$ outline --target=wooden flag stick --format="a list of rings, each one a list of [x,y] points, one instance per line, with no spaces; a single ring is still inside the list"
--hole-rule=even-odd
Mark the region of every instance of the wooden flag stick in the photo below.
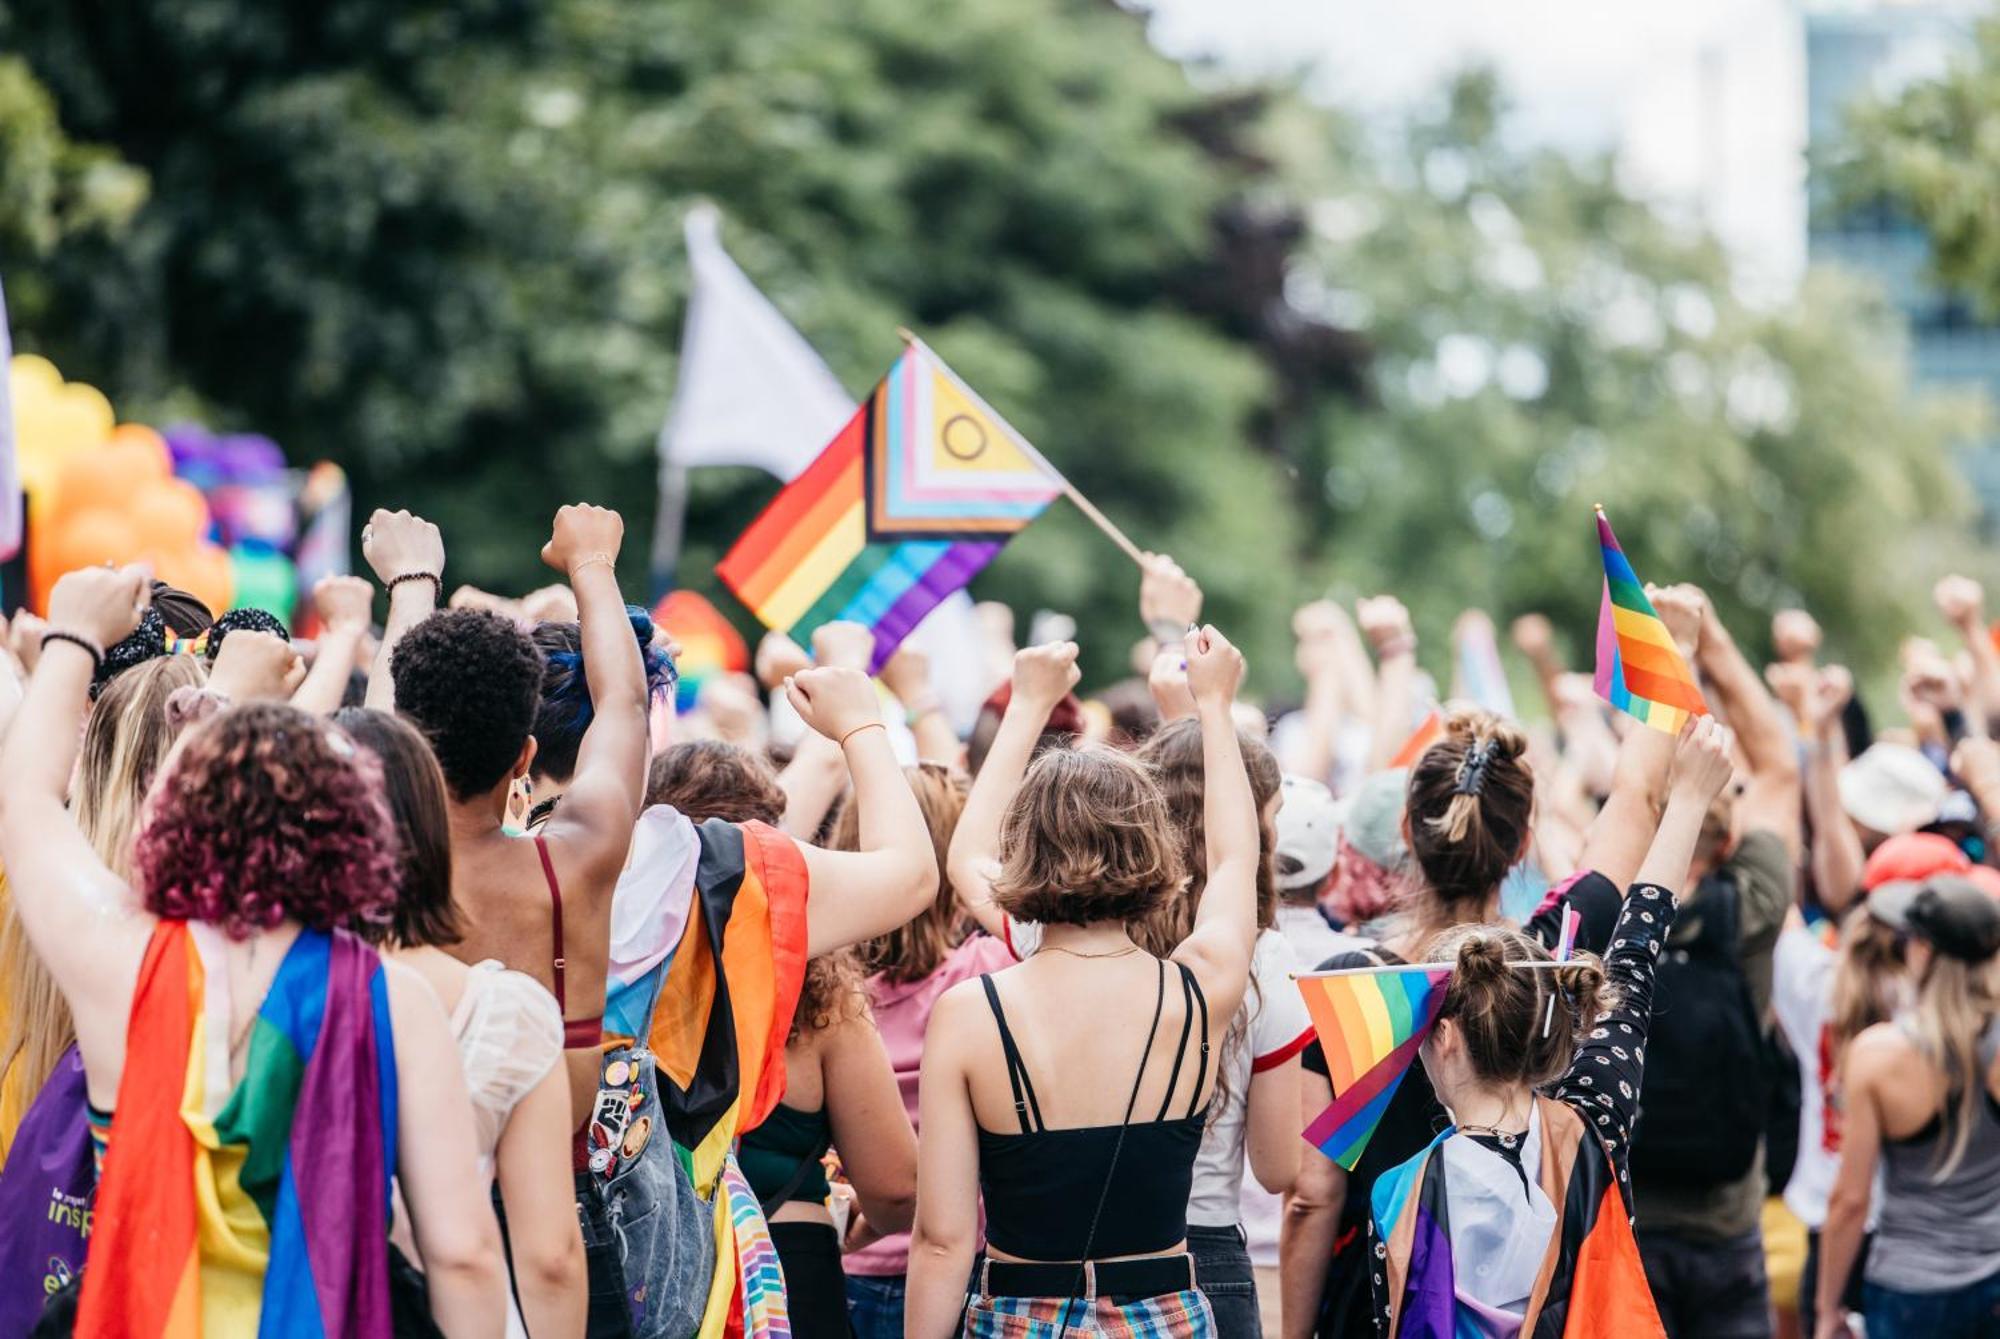
[[[1041,469],[1060,484],[1063,494],[1104,534],[1109,538],[1137,565],[1145,569],[1145,556],[1121,529],[1087,498],[1001,415],[954,372],[945,361],[908,328],[899,327],[897,334],[907,345],[920,351],[946,375],[966,397],[1012,437],[1017,447]]]

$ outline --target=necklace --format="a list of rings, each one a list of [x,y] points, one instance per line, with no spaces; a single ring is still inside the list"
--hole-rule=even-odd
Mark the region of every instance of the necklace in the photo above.
[[[1525,1137],[1526,1130],[1512,1131],[1488,1125],[1460,1124],[1457,1128],[1458,1133],[1471,1135],[1482,1134],[1498,1139],[1504,1147],[1513,1148]]]
[[[1129,944],[1122,948],[1104,952],[1085,952],[1057,945],[1044,945],[1041,951],[1061,953],[1080,959],[1110,959],[1123,957],[1139,952],[1139,945]]]

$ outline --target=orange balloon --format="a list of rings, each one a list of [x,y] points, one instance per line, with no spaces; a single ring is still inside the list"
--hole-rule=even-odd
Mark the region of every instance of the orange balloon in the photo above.
[[[156,573],[164,581],[195,596],[217,614],[230,608],[234,591],[234,581],[227,551],[211,543],[201,542],[175,553],[162,555]]]
[[[111,450],[99,448],[81,452],[63,462],[58,473],[54,499],[55,522],[60,526],[64,519],[94,510],[122,512],[144,480],[129,473],[127,461],[121,461]]]
[[[145,477],[169,477],[172,472],[172,455],[163,437],[151,427],[136,423],[124,423],[114,428],[109,437],[107,447],[119,452],[121,459],[129,461],[135,469],[142,469]]]
[[[206,502],[198,488],[183,479],[168,478],[151,481],[132,499],[128,513],[139,541],[147,548],[172,553],[191,548],[203,538],[208,526],[209,514]]]
[[[138,540],[128,518],[104,509],[89,509],[62,518],[57,522],[47,550],[46,575],[50,584],[64,572],[109,562],[121,564],[137,560],[144,547]]]

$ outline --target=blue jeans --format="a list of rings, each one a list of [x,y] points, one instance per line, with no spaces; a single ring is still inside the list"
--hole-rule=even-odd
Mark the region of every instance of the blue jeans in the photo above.
[[[2000,1336],[2000,1272],[1969,1285],[1942,1292],[1904,1292],[1865,1282],[1863,1289],[1863,1310],[1869,1339],[1995,1339]]]
[[[906,1276],[870,1276],[849,1274],[846,1279],[848,1317],[856,1339],[903,1339]]]
[[[1261,1339],[1262,1331],[1254,1273],[1247,1251],[1246,1240],[1240,1225],[1225,1227],[1189,1227],[1187,1237],[1188,1249],[1194,1260],[1197,1283],[1210,1305],[1218,1339]]]

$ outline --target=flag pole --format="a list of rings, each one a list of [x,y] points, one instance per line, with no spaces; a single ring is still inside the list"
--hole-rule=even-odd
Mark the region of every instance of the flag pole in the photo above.
[[[941,357],[908,328],[899,327],[897,333],[905,344],[921,352],[976,406],[1012,437],[1017,445],[1036,465],[1060,484],[1063,494],[1104,534],[1109,538],[1138,566],[1145,568],[1145,556],[1130,539],[1058,470],[1015,428],[949,367]]]

